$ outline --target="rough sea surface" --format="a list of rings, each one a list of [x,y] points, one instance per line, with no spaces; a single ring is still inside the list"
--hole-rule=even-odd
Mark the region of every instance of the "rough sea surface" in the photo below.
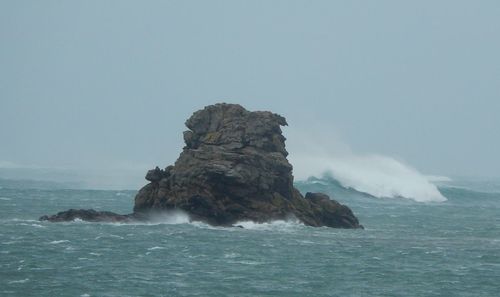
[[[459,187],[439,187],[447,201],[424,203],[402,198],[376,198],[343,188],[333,181],[311,181],[296,184],[303,191],[324,191],[351,207],[366,230],[350,230],[307,227],[293,221],[265,224],[241,223],[245,228],[214,228],[201,223],[189,223],[183,214],[162,218],[152,224],[111,224],[76,222],[58,224],[38,221],[39,216],[73,208],[91,208],[129,214],[133,206],[134,191],[65,190],[57,189],[29,189],[29,185],[3,184],[0,190],[0,296],[257,296],[499,296],[500,288],[500,191],[475,184],[475,188]]]

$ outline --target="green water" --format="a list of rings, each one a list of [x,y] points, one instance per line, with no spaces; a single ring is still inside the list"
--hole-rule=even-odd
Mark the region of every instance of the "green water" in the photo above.
[[[419,203],[404,199],[379,199],[358,194],[344,195],[340,201],[349,205],[365,226],[366,230],[344,230],[306,227],[294,222],[279,222],[259,225],[244,222],[245,228],[215,228],[199,223],[188,223],[185,217],[178,215],[150,224],[121,225],[77,222],[56,224],[36,221],[40,215],[53,213],[70,208],[91,208],[126,213],[131,211],[135,191],[53,190],[39,190],[4,187],[0,189],[0,296],[498,296],[500,289],[500,194],[479,192],[450,188],[440,189],[448,201],[440,203]],[[302,183],[298,186],[303,190],[319,190],[335,194],[335,186]]]

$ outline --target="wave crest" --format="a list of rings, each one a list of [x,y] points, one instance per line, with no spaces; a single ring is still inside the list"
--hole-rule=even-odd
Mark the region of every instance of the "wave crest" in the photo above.
[[[433,182],[438,179],[442,182],[448,178],[432,176],[428,178],[412,167],[394,158],[376,154],[360,154],[353,151],[348,144],[343,141],[332,127],[325,133],[324,125],[318,123],[315,129],[314,124],[308,123],[308,130],[292,130],[287,140],[287,148],[290,153],[289,158],[294,167],[294,176],[299,180],[306,181],[310,176],[320,177],[326,174],[337,180],[342,187],[349,188],[380,198],[406,198],[421,202],[440,202],[448,200],[440,192]]]
[[[404,198],[411,199],[418,202],[442,202],[447,200],[441,193],[435,184],[432,183],[427,177],[408,165],[389,157],[377,155],[351,155],[338,158],[323,158],[316,156],[312,157],[300,158],[294,162],[309,169],[309,176],[325,175],[330,176],[339,182],[344,188],[351,188],[357,191],[365,193],[378,198]]]
[[[343,186],[352,188],[379,198],[408,198],[420,202],[429,202],[433,201],[438,202],[446,201],[446,199],[439,191],[437,187],[433,184],[423,175],[416,170],[394,159],[383,156],[372,155],[370,156],[359,156],[345,160],[337,160],[334,165],[329,171]]]

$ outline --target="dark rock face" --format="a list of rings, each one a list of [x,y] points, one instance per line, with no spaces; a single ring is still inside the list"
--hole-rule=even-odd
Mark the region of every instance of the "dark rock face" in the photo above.
[[[92,210],[69,210],[50,217],[46,216],[39,219],[56,222],[80,219],[87,221],[125,222],[146,218],[151,214],[179,210],[186,212],[192,220],[205,222],[213,225],[230,226],[239,221],[263,222],[294,217],[309,226],[324,226],[342,228],[362,228],[357,219],[349,208],[323,194],[317,193],[307,193],[305,199],[293,185],[292,167],[286,158],[285,141],[280,126],[288,125],[284,117],[273,113],[264,111],[249,112],[240,105],[230,104],[215,104],[196,112],[185,122],[189,130],[184,132],[185,146],[174,166],[169,166],[163,170],[157,167],[147,172],[145,179],[151,182],[139,190],[135,198],[134,214],[120,215],[108,212],[99,212]]]
[[[146,179],[152,182],[141,189],[135,199],[134,213],[146,214],[151,211],[171,210],[180,209],[188,213],[192,220],[199,220],[215,225],[230,226],[238,221],[249,220],[259,222],[295,217],[307,225],[347,228],[360,228],[359,222],[348,207],[342,205],[323,194],[308,193],[305,199],[293,186],[292,166],[286,158],[285,141],[280,126],[287,125],[285,118],[270,112],[250,112],[239,105],[229,104],[216,104],[196,112],[185,123],[190,130],[183,133],[186,145],[174,166],[170,166],[163,170],[157,168],[148,172]]]
[[[84,221],[97,222],[129,222],[138,220],[138,218],[135,218],[133,214],[127,215],[122,215],[111,212],[105,211],[96,211],[92,209],[85,210],[85,209],[71,209],[66,211],[60,212],[55,215],[49,216],[43,216],[38,220],[45,221],[58,222],[69,221],[73,221],[79,219]]]

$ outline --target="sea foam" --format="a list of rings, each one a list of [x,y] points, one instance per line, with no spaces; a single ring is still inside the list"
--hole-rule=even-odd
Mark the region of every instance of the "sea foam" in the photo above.
[[[269,231],[267,230],[282,231],[291,230],[304,225],[299,221],[293,218],[286,220],[277,220],[269,222],[258,223],[251,221],[241,221],[234,224],[234,226],[240,226],[245,229],[254,230],[264,230]]]

